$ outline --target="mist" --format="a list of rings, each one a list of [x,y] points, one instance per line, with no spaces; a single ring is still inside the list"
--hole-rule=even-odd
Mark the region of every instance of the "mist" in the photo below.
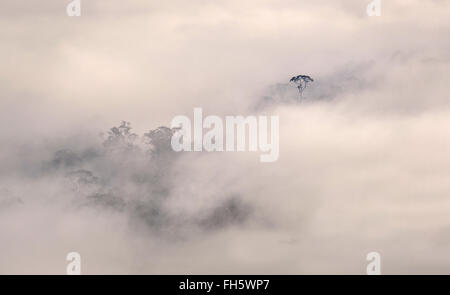
[[[135,1],[82,1],[81,17],[67,17],[65,2],[46,0],[35,2],[5,0],[0,5],[0,31],[2,66],[0,73],[0,134],[0,274],[65,274],[67,252],[80,252],[83,274],[365,274],[367,252],[376,251],[382,255],[382,274],[450,274],[450,263],[446,250],[450,241],[447,234],[450,229],[450,159],[447,154],[450,146],[450,107],[449,94],[450,54],[449,1],[383,1],[381,17],[367,17],[365,1],[201,1],[164,3]],[[258,152],[175,152],[170,149],[171,119],[179,115],[191,116],[194,107],[201,107],[207,115],[278,115],[280,119],[279,161],[261,164]],[[298,91],[288,80],[298,74],[308,74],[315,79],[304,91],[304,99],[299,102]]]

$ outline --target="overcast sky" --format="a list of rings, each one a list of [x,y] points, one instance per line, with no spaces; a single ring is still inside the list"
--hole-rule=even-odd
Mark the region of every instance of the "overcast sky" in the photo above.
[[[450,273],[450,258],[447,254],[450,229],[450,103],[448,78],[450,74],[450,0],[382,0],[381,17],[370,17],[365,13],[369,0],[316,1],[288,0],[194,1],[82,0],[81,17],[68,17],[65,10],[69,0],[1,0],[0,5],[0,111],[1,123],[0,154],[0,273],[65,273],[65,255],[72,250],[81,253],[83,273],[152,274],[262,273],[273,274],[365,274],[367,252],[376,251],[382,255],[382,273]],[[63,172],[50,174],[43,168],[59,149],[81,150],[102,147],[96,135],[125,120],[130,121],[138,134],[169,123],[177,115],[192,116],[193,107],[201,107],[206,115],[249,115],[262,97],[273,94],[273,85],[288,83],[290,76],[308,74],[316,80],[307,91],[311,100],[303,104],[279,104],[263,110],[267,114],[280,115],[280,158],[276,163],[266,164],[258,162],[259,153],[223,153],[186,155],[174,163],[170,173],[171,188],[163,207],[168,216],[182,215],[189,221],[212,213],[231,195],[237,195],[240,203],[251,212],[242,222],[210,230],[199,229],[196,221],[186,229],[171,221],[164,227],[169,235],[155,233],[135,221],[133,212],[72,205],[77,195],[67,190]],[[110,179],[109,167],[120,167],[130,175],[146,169],[133,161],[121,166],[109,158],[83,165],[100,179]],[[118,198],[151,199],[154,192],[121,177]]]

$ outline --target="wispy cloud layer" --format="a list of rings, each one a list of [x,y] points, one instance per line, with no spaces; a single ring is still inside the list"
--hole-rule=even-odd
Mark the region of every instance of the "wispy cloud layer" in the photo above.
[[[278,273],[364,273],[368,251],[381,252],[383,273],[450,273],[448,249],[450,173],[448,151],[450,147],[448,81],[450,70],[448,1],[383,1],[382,17],[367,17],[365,1],[194,1],[187,2],[174,1],[82,1],[82,17],[66,17],[64,1],[2,1],[0,5],[0,55],[3,59],[0,74],[0,115],[3,119],[0,142],[0,273],[65,273],[67,252],[74,251],[81,253],[83,273]],[[193,107],[202,107],[205,113],[218,115],[275,114],[280,116],[280,159],[273,164],[261,164],[256,153],[197,153],[179,154],[156,149],[144,134],[165,125],[176,115],[191,115]],[[294,103],[298,90],[288,83],[290,76],[309,73],[315,80],[305,91],[305,103]],[[108,139],[108,130],[123,120],[130,120],[139,139],[122,135]],[[165,132],[157,141],[165,143]]]

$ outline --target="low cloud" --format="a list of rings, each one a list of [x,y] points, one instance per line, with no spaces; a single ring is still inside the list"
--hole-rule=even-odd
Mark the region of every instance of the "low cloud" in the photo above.
[[[381,254],[383,273],[450,273],[450,262],[446,257],[450,184],[447,152],[450,145],[448,86],[449,60],[447,1],[391,1],[382,7],[382,17],[367,17],[362,1],[333,2],[279,1],[248,2],[224,1],[213,4],[196,1],[187,9],[185,3],[152,4],[90,1],[83,7],[81,18],[68,18],[59,0],[24,6],[25,1],[3,1],[0,37],[4,41],[0,53],[6,60],[0,72],[0,114],[3,118],[0,157],[0,273],[65,273],[66,254],[74,250],[82,255],[82,273],[146,274],[201,273],[327,274],[365,274],[367,252],[376,251]],[[167,144],[172,131],[168,127],[173,116],[192,114],[192,109],[199,106],[213,115],[267,114],[280,116],[280,155],[277,163],[259,163],[259,153],[174,153]],[[299,103],[298,90],[287,81],[297,74],[308,74],[315,80],[304,90],[304,99]],[[120,124],[123,118],[132,124]]]

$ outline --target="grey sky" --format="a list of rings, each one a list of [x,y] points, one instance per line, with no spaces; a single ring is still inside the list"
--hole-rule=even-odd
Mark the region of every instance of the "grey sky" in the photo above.
[[[70,1],[46,1],[2,0],[0,4],[0,115],[2,119],[0,186],[9,190],[0,195],[6,202],[0,202],[0,235],[6,243],[0,243],[0,273],[65,273],[66,253],[77,250],[81,253],[86,273],[275,273],[279,274],[340,273],[363,274],[366,266],[365,255],[370,251],[380,251],[384,273],[450,273],[450,260],[447,256],[450,200],[449,118],[450,30],[450,1],[383,0],[382,17],[367,17],[365,8],[370,1],[274,1],[265,0],[233,1],[82,1],[82,17],[66,17],[65,8]],[[310,74],[316,81],[304,92],[311,96],[328,98],[299,105],[276,105],[263,112],[280,115],[280,160],[272,165],[263,165],[253,153],[196,154],[184,157],[174,164],[170,180],[175,182],[163,210],[171,216],[183,216],[193,223],[185,228],[171,222],[166,230],[174,235],[157,235],[134,220],[132,214],[101,208],[72,206],[77,196],[67,191],[63,174],[49,174],[43,167],[58,149],[69,148],[79,151],[100,145],[96,135],[123,120],[131,121],[138,134],[168,123],[176,115],[191,115],[193,107],[202,107],[208,115],[250,114],[254,105],[277,83],[285,83],[296,74]],[[251,216],[244,223],[206,231],[198,228],[197,216],[203,221],[234,193],[251,209]],[[88,163],[89,168],[105,180],[117,163],[111,160]],[[121,186],[126,196],[152,195],[145,188],[124,177]],[[146,170],[141,163],[129,158],[123,174]],[[17,196],[23,203],[12,201]]]

